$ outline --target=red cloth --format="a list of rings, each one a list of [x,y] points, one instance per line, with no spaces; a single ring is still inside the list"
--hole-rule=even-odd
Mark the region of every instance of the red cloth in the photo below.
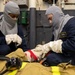
[[[31,59],[32,57],[34,60],[38,60],[37,56],[30,50],[27,51],[30,52]]]

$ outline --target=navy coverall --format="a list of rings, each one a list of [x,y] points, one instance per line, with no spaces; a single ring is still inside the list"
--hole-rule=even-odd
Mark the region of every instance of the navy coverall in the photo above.
[[[46,61],[44,61],[48,63],[48,65],[58,65],[59,63],[68,62],[71,60],[71,64],[75,64],[75,17],[74,17],[70,19],[63,28],[60,34],[58,35],[60,35],[59,39],[61,39],[63,41],[62,46],[62,53],[60,53],[50,52],[50,53],[47,57]],[[63,37],[62,35],[63,33]]]
[[[22,48],[24,52],[25,51],[28,49],[26,43],[25,38],[20,25],[18,27],[18,33],[17,33],[22,39],[22,44],[17,47],[15,42],[14,44],[13,42],[8,45],[7,44],[5,39],[5,35],[0,31],[0,55],[5,55],[16,50],[18,48]]]

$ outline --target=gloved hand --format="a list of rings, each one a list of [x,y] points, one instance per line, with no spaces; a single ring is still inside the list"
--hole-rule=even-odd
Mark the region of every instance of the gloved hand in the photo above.
[[[62,40],[59,40],[55,41],[51,41],[49,44],[50,47],[52,51],[58,53],[62,53],[62,42],[63,44]]]
[[[10,44],[12,42],[17,43],[17,47],[18,46],[22,43],[22,39],[20,38],[21,37],[16,34],[10,34],[5,36],[6,42],[8,44]]]
[[[19,35],[15,34],[13,34],[13,36],[11,37],[13,37],[12,41],[15,43],[17,43],[17,46],[21,45],[22,41],[21,37]]]
[[[12,34],[8,34],[10,35],[6,35],[5,38],[7,44],[9,45],[12,41]]]
[[[43,53],[42,58],[50,51],[51,51],[51,49],[49,45],[50,42],[43,45],[37,45],[35,49],[37,51],[42,50],[42,55]]]

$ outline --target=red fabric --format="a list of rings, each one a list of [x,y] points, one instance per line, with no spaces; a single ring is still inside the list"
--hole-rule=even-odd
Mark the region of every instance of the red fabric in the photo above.
[[[49,55],[50,54],[50,50],[45,56],[45,57]]]
[[[27,51],[30,52],[31,58],[35,58],[33,59],[36,60],[38,59],[36,55],[30,50]]]

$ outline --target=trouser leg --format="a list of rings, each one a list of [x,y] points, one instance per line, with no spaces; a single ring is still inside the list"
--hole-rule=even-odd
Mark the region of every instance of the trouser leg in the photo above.
[[[47,57],[45,62],[46,62],[51,66],[55,66],[61,63],[68,62],[73,59],[71,58],[73,57],[64,56],[63,54],[57,53],[50,53]]]

